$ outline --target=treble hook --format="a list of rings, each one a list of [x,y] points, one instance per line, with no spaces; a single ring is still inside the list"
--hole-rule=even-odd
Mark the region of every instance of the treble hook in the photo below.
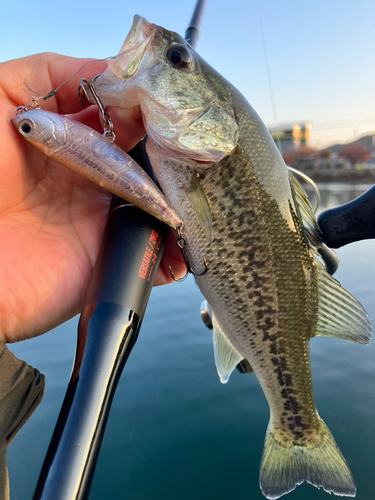
[[[171,266],[169,266],[170,273],[173,280],[177,282],[181,282],[185,280],[190,272],[192,274],[195,276],[203,276],[208,271],[208,267],[207,262],[205,257],[203,257],[204,264],[205,268],[203,272],[199,273],[193,270],[191,267],[187,256],[186,247],[187,239],[181,234],[181,228],[177,228],[178,236],[176,240],[176,243],[180,249],[185,263],[186,268],[186,272],[182,277],[178,278],[175,277]]]
[[[80,85],[78,89],[78,96],[85,108],[85,103],[81,96],[81,90],[82,90],[87,101],[90,101],[90,97],[87,91],[87,87],[88,88],[95,102],[98,107],[102,117],[104,131],[103,135],[109,139],[110,139],[112,143],[115,139],[115,135],[113,131],[113,123],[111,117],[105,108],[97,93],[95,86],[95,80],[102,74],[98,74],[92,79],[92,83],[89,83],[86,79],[82,78],[80,81]]]

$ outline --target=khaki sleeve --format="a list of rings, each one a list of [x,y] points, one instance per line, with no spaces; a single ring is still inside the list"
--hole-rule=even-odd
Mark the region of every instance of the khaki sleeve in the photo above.
[[[44,388],[44,376],[38,371],[17,358],[6,348],[5,344],[0,341],[0,498],[9,499],[9,491],[8,476],[6,466],[6,451],[7,447],[19,430],[26,422],[40,402],[43,396]]]

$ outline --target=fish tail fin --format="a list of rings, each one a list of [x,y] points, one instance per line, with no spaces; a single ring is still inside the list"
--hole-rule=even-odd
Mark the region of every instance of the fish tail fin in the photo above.
[[[260,485],[263,495],[269,499],[276,499],[292,491],[305,480],[317,488],[323,488],[326,492],[341,496],[355,497],[356,487],[350,469],[336,444],[332,435],[323,421],[321,421],[322,426],[319,433],[316,446],[308,445],[296,445],[290,441],[285,446],[280,444],[281,439],[275,440],[275,432],[270,423],[267,431],[260,470]]]

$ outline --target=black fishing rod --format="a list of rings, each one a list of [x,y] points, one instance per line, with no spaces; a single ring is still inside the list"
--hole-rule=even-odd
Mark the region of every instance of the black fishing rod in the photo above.
[[[166,225],[118,197],[113,197],[108,220],[78,326],[76,354],[71,376],[63,403],[32,500],[84,500],[88,498],[90,488],[110,408],[119,378],[137,338],[155,277],[162,255],[169,229]],[[198,38],[206,0],[198,0],[189,26],[186,32],[186,40],[194,47]],[[142,140],[129,154],[152,176],[152,170]]]

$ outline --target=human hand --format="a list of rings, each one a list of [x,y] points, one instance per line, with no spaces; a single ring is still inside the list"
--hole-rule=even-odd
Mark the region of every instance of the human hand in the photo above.
[[[81,307],[100,245],[102,233],[107,219],[111,195],[38,151],[25,141],[11,125],[16,107],[30,102],[30,94],[25,85],[25,78],[29,87],[40,93],[46,94],[80,69],[87,60],[71,58],[49,52],[0,64],[0,341],[14,342],[42,334],[80,312]],[[55,96],[46,101],[43,108],[61,114],[67,114],[97,130],[101,130],[97,108],[93,106],[83,110],[77,95],[78,83],[81,76],[89,78],[105,69],[106,63],[95,62],[87,66],[83,73],[71,79],[60,88]],[[118,145],[127,152],[145,135],[139,106],[128,110],[110,109]],[[172,266],[176,274],[183,271],[181,256],[171,233],[154,284],[163,284],[171,281],[168,265]]]

